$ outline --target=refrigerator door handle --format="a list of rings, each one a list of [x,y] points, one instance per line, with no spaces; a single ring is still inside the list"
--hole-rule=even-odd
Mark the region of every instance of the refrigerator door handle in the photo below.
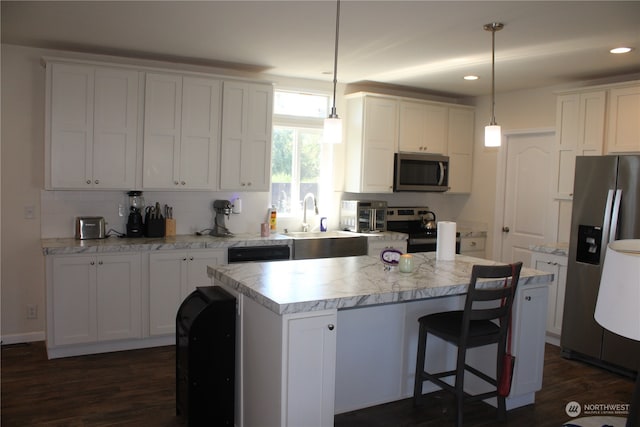
[[[614,189],[609,189],[606,202],[604,213],[604,217],[602,234],[601,241],[601,262],[603,258],[606,251],[606,245],[608,244],[608,240],[610,231],[611,221],[611,214],[614,196]]]
[[[613,204],[613,208],[611,216],[611,223],[609,237],[609,242],[613,242],[616,239],[618,222],[620,205],[621,201],[622,193],[622,189],[616,189],[615,196]]]

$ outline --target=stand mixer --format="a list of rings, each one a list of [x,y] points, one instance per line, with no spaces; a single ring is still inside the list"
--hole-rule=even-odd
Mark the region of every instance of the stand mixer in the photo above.
[[[214,227],[209,233],[211,236],[222,237],[232,236],[233,235],[226,226],[225,221],[225,217],[229,218],[229,217],[232,212],[233,206],[230,201],[226,200],[215,200],[213,203],[213,208],[215,212]]]

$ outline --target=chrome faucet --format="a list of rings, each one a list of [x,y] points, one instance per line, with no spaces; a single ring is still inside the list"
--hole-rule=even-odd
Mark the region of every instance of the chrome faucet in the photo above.
[[[302,208],[303,208],[303,212],[302,231],[304,232],[308,232],[309,230],[309,225],[307,222],[307,200],[310,199],[313,201],[314,210],[316,215],[319,214],[319,213],[316,201],[314,195],[311,193],[307,193],[304,198]]]

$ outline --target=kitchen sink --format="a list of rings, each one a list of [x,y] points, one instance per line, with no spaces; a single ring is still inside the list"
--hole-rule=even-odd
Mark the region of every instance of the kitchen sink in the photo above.
[[[283,234],[294,239],[316,239],[323,238],[321,239],[330,238],[348,238],[359,237],[353,233],[346,231],[330,231],[322,232],[318,231],[308,232],[301,231],[287,232]]]
[[[289,232],[283,234],[293,239],[292,245],[293,253],[291,258],[295,260],[304,259],[309,259],[366,255],[368,246],[367,237],[348,232],[340,231],[328,231],[326,232]]]

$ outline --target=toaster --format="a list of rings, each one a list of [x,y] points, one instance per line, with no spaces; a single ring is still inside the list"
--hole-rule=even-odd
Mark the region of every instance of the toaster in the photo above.
[[[84,216],[82,217],[76,217],[75,228],[75,238],[80,240],[91,239],[100,239],[105,238],[105,222],[104,217],[88,217]]]

